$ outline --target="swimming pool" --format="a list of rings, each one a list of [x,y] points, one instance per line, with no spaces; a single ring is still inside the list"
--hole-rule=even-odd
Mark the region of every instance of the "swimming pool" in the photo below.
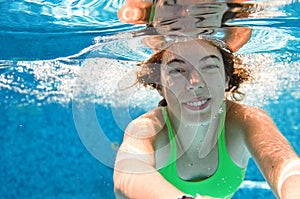
[[[0,6],[3,10],[0,14],[0,103],[1,107],[0,134],[1,145],[0,166],[0,198],[66,198],[87,199],[94,198],[113,198],[112,171],[111,167],[117,147],[121,141],[124,128],[130,120],[152,107],[156,106],[157,96],[142,89],[138,92],[127,90],[128,100],[122,100],[122,93],[115,93],[118,84],[125,87],[130,83],[135,62],[130,61],[147,57],[147,50],[138,52],[126,47],[130,45],[139,46],[139,40],[124,32],[142,29],[142,26],[123,25],[116,17],[116,11],[123,2],[115,0],[97,1],[90,0],[82,1],[59,1],[55,0],[41,1],[35,0],[17,1],[0,1]],[[235,22],[251,25],[253,29],[253,39],[241,50],[247,60],[257,71],[257,82],[253,85],[244,87],[247,93],[245,103],[260,106],[271,115],[281,131],[289,140],[300,155],[299,131],[300,115],[300,55],[299,51],[300,41],[299,13],[300,3],[295,0],[284,5],[270,8],[264,16],[252,20]],[[245,182],[234,198],[275,198],[252,161],[250,161]],[[122,39],[117,40],[114,35],[121,32]],[[86,77],[82,82],[79,77]]]

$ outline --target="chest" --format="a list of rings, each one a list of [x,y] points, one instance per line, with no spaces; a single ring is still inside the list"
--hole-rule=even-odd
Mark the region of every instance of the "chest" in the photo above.
[[[199,150],[196,148],[192,148],[187,151],[184,153],[179,157],[178,158],[176,162],[176,167],[177,173],[180,178],[184,180],[191,181],[197,181],[205,179],[211,176],[215,173],[218,168],[219,158],[218,145],[216,144],[214,148],[212,150],[207,156],[203,158],[199,158]]]
[[[219,148],[217,143],[212,149],[207,156],[203,158],[199,158],[199,148],[195,147],[190,147],[189,149],[178,154],[176,154],[176,169],[179,177],[185,180],[199,180],[207,178],[211,176],[215,173],[218,168],[219,164]],[[249,157],[249,154],[245,148],[243,142],[239,136],[234,135],[234,133],[227,130],[225,136],[225,142],[223,143],[225,146],[225,152],[234,164],[241,168],[245,168],[247,165]],[[165,166],[171,155],[171,147],[169,137],[167,132],[161,134],[155,147],[156,168],[159,169]],[[176,152],[180,151],[178,147]]]

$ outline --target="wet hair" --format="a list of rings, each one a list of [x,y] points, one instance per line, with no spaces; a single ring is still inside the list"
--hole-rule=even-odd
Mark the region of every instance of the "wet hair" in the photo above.
[[[226,93],[226,97],[233,100],[237,101],[241,101],[245,94],[239,90],[241,84],[251,79],[250,71],[238,56],[234,55],[233,53],[226,49],[224,49],[216,45],[213,42],[207,41],[217,48],[220,52],[224,63],[225,75],[226,80],[229,80],[228,86],[225,91]],[[161,72],[160,68],[162,63],[163,57],[168,50],[164,49],[152,55],[148,60],[138,64],[142,69],[136,72],[137,77],[137,81],[144,86],[153,88],[159,90],[162,88],[161,81],[160,76],[161,78]],[[159,104],[166,107],[166,101],[162,100]]]

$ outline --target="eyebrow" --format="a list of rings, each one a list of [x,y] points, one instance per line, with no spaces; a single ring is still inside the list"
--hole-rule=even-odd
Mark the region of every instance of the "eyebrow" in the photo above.
[[[204,57],[198,62],[202,62],[207,60],[208,59],[218,59],[216,60],[220,61],[220,58],[218,56],[214,55],[209,55]]]
[[[185,61],[177,58],[174,58],[170,60],[166,63],[168,65],[175,62],[180,63],[185,63]]]
[[[209,55],[204,57],[198,62],[203,62],[207,60],[208,59],[218,59],[216,60],[220,61],[220,58],[215,55]],[[185,61],[177,58],[174,58],[170,60],[166,63],[168,65],[175,62],[180,63],[185,63]]]

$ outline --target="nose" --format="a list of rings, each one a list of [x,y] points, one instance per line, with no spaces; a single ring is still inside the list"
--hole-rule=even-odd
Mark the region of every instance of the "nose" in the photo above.
[[[186,87],[189,90],[197,89],[202,88],[204,88],[206,83],[205,82],[200,73],[196,70],[192,70],[189,75],[188,80]]]

